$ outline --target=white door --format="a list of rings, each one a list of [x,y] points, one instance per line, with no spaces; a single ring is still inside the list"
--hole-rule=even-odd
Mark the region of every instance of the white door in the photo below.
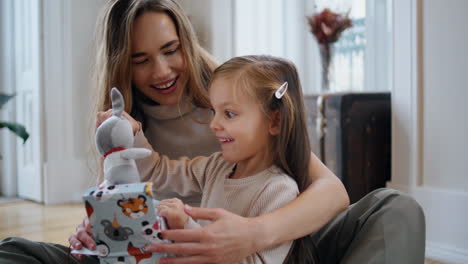
[[[26,143],[18,142],[17,148],[18,195],[21,197],[38,201],[43,201],[42,182],[41,127],[40,87],[41,89],[40,68],[40,37],[41,21],[40,14],[41,0],[14,0],[14,26],[15,72],[16,94],[16,111],[17,121],[25,126],[30,135]]]

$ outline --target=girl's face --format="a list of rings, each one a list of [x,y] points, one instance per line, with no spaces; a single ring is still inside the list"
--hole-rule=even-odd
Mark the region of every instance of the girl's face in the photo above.
[[[167,14],[159,12],[146,12],[135,20],[133,27],[133,32],[131,37],[132,45],[131,58],[132,56],[132,80],[138,90],[153,100],[163,105],[173,105],[178,103],[181,96],[184,91],[187,81],[186,69],[178,35],[174,24]]]
[[[236,163],[247,162],[247,164],[260,164],[271,157],[269,151],[270,137],[277,134],[272,122],[262,110],[260,105],[251,98],[241,92],[237,92],[234,98],[233,87],[229,81],[222,78],[216,78],[212,83],[209,90],[210,99],[214,112],[214,116],[210,124],[210,127],[220,142],[223,156],[225,160]]]

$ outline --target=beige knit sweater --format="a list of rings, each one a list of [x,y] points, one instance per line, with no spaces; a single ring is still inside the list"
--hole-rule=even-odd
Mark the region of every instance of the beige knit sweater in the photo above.
[[[282,207],[296,198],[299,192],[296,182],[278,168],[273,166],[255,175],[240,179],[229,179],[235,164],[227,162],[222,158],[222,154],[218,152],[211,155],[199,156],[192,158],[182,157],[177,160],[172,160],[166,155],[161,155],[153,149],[159,150],[160,147],[170,153],[173,159],[177,157],[171,149],[171,143],[178,141],[181,130],[186,130],[188,125],[196,128],[197,133],[188,137],[195,141],[197,136],[201,136],[201,142],[208,142],[206,148],[201,144],[196,144],[200,151],[208,152],[207,149],[213,148],[213,141],[219,149],[219,144],[210,131],[206,131],[210,136],[197,134],[201,131],[197,123],[181,123],[190,120],[187,116],[188,111],[182,112],[186,117],[185,121],[180,117],[176,117],[169,107],[159,106],[145,106],[145,114],[152,113],[153,122],[146,121],[147,128],[144,135],[141,131],[137,133],[135,140],[135,147],[144,147],[152,150],[152,155],[148,158],[136,161],[143,181],[149,181],[153,183],[156,199],[173,198],[175,194],[187,203],[186,197],[198,197],[202,193],[200,206],[206,208],[223,208],[233,213],[246,217],[252,217],[261,215]],[[242,263],[282,263],[292,245],[291,241],[278,246],[259,252],[246,258]],[[169,126],[165,126],[158,122],[162,120],[171,120],[173,133],[169,133]],[[161,119],[161,108],[167,113],[172,114],[172,119]],[[163,133],[165,140],[160,139],[157,132],[164,130],[168,133]],[[206,225],[209,221],[200,221],[199,224]],[[181,112],[177,108],[176,112],[180,116]],[[192,220],[190,227],[196,226]],[[198,109],[199,113],[203,113],[203,109]],[[185,146],[176,146],[184,150]]]
[[[183,98],[180,104],[172,106],[158,105],[149,105],[140,100],[138,103],[145,116],[145,127],[144,133],[137,133],[135,141],[135,147],[144,147],[149,148],[147,142],[161,154],[166,155],[172,159],[176,159],[183,156],[191,158],[198,156],[208,156],[220,150],[220,144],[210,129],[208,124],[203,124],[198,121],[209,121],[212,114],[210,110],[196,107],[193,105],[187,105],[187,98]],[[201,196],[199,193],[194,194],[183,197],[174,192],[162,191],[155,189],[154,192],[162,199],[177,197],[186,203],[195,206],[200,206]],[[147,161],[142,161],[138,160],[137,164],[140,174],[143,179],[150,179],[153,168]]]

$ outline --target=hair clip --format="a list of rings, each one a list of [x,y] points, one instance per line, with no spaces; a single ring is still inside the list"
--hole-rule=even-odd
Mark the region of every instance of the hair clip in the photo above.
[[[286,92],[288,88],[288,82],[284,82],[276,91],[275,93],[275,97],[278,99],[281,99]]]

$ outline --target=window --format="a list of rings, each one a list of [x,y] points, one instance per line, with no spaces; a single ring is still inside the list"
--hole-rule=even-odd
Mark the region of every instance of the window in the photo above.
[[[270,1],[262,0],[255,1],[235,0],[233,14],[234,28],[233,37],[234,43],[233,56],[252,54],[268,54],[290,58],[295,63],[299,71],[305,93],[313,93],[320,92],[321,83],[320,79],[321,71],[318,48],[305,17],[328,7],[335,12],[344,13],[348,12],[354,26],[344,31],[339,41],[334,44],[334,56],[331,67],[330,91],[364,91],[389,90],[389,84],[390,32],[389,9],[392,0],[317,0],[313,1],[299,0],[295,1],[279,0]]]
[[[316,7],[318,12],[328,7],[333,11],[342,14],[349,13],[349,16],[352,20],[353,26],[343,32],[338,42],[335,43],[333,49],[334,54],[330,68],[330,91],[360,91],[364,90],[365,67],[366,43],[366,0],[316,0]]]

